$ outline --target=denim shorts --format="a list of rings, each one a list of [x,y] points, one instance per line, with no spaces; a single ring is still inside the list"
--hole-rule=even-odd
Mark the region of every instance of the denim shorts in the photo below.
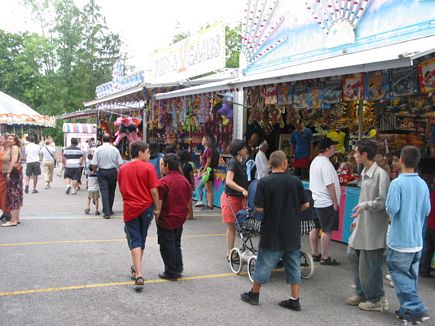
[[[153,218],[154,212],[154,207],[152,206],[147,208],[143,213],[136,218],[132,220],[125,223],[124,229],[126,236],[129,248],[131,250],[135,248],[140,248],[144,249],[149,226]]]
[[[254,273],[253,278],[256,283],[262,284],[266,284],[268,281],[271,273],[276,267],[281,258],[283,259],[286,276],[286,280],[288,284],[301,284],[300,256],[300,249],[283,251],[268,250],[260,247],[258,251],[257,259]]]

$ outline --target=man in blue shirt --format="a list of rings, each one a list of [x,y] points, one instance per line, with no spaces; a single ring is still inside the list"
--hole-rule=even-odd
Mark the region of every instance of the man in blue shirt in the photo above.
[[[310,161],[312,150],[312,141],[313,137],[310,129],[305,127],[303,121],[299,120],[296,124],[296,128],[291,135],[292,153],[294,157],[294,162],[295,172],[297,176],[307,179],[309,178],[309,173]]]
[[[400,303],[400,309],[395,312],[396,316],[405,321],[415,324],[424,322],[430,319],[427,306],[420,299],[417,292],[417,283],[419,263],[423,246],[422,231],[425,219],[429,214],[431,210],[428,185],[415,172],[421,157],[420,151],[415,146],[406,146],[401,150],[400,163],[402,167],[400,176],[391,182],[386,201],[386,208],[391,220],[390,230],[387,239],[387,261],[388,269],[393,281],[396,294]]]

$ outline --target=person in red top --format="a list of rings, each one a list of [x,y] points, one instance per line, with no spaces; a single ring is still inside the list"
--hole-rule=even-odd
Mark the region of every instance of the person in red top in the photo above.
[[[431,277],[431,272],[432,268],[431,267],[432,259],[434,255],[435,247],[435,189],[433,189],[430,194],[431,211],[427,219],[427,227],[426,232],[424,238],[424,243],[422,253],[422,257],[420,263],[419,273],[420,277]]]
[[[144,282],[142,275],[142,261],[148,229],[154,215],[160,213],[159,208],[159,200],[158,189],[159,183],[156,172],[153,165],[147,162],[150,156],[148,144],[142,141],[135,141],[130,144],[129,149],[131,160],[130,162],[121,166],[118,175],[119,188],[123,199],[123,214],[125,226],[124,228],[131,253],[133,262],[131,269],[132,278],[135,278],[135,285],[137,290],[143,288]]]
[[[166,154],[163,159],[165,176],[160,181],[160,187],[158,188],[159,196],[159,207],[161,207],[160,214],[156,214],[158,242],[160,246],[160,251],[165,267],[164,273],[159,274],[159,278],[175,281],[180,277],[183,270],[183,264],[181,248],[181,237],[183,229],[183,225],[186,220],[189,213],[189,206],[191,194],[191,186],[187,179],[179,172],[179,159],[177,155],[173,154]]]

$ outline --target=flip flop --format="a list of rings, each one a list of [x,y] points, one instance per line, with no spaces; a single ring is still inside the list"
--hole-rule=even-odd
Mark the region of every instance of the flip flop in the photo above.
[[[136,272],[135,267],[133,264],[130,269],[130,273],[131,279],[136,280]]]
[[[143,277],[140,277],[140,276],[136,278],[135,281],[134,287],[136,291],[139,291],[143,290],[144,285],[144,281]]]
[[[8,222],[1,224],[2,227],[13,227],[18,225],[18,223],[12,223],[8,221]]]

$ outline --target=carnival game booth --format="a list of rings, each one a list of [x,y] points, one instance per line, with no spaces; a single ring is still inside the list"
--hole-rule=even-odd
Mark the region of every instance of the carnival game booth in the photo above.
[[[52,128],[55,127],[56,120],[54,116],[45,116],[40,114],[25,104],[2,92],[0,92],[0,133],[13,133],[21,136],[32,133],[39,135],[41,135],[42,129],[48,127]]]
[[[215,145],[221,157],[219,166],[214,169],[214,180],[213,184],[214,198],[214,206],[220,207],[220,197],[224,189],[224,183],[226,172],[225,161],[229,156],[227,150],[233,138],[233,123],[234,119],[233,110],[235,103],[235,93],[228,80],[224,80],[171,92],[156,94],[154,104],[149,119],[149,140],[155,143],[163,140],[163,144],[172,144],[190,151],[192,159],[199,168],[199,157],[202,153],[201,139],[207,135],[212,136],[215,141]],[[197,188],[193,198],[199,198],[199,178],[196,174],[195,181]]]
[[[350,234],[351,211],[358,201],[360,191],[357,185],[358,176],[356,168],[352,161],[352,142],[365,137],[371,137],[378,142],[381,155],[379,164],[389,171],[392,179],[397,176],[396,156],[404,145],[413,144],[421,149],[424,159],[428,161],[424,173],[429,185],[434,186],[433,158],[434,132],[434,84],[435,4],[431,2],[412,2],[399,0],[392,2],[372,0],[358,2],[320,1],[302,3],[281,1],[267,2],[253,1],[248,4],[244,25],[242,48],[246,62],[241,79],[232,82],[232,87],[243,88],[245,105],[247,109],[245,130],[247,134],[255,130],[260,130],[271,145],[271,149],[290,150],[290,136],[298,119],[311,129],[315,141],[325,136],[339,142],[335,163],[342,183],[340,203],[340,229],[332,235],[335,240],[347,243]],[[298,16],[298,25],[294,24],[293,16]]]
[[[62,130],[64,134],[64,147],[70,146],[72,137],[78,139],[78,145],[83,151],[87,152],[89,148],[89,144],[92,139],[95,144],[97,134],[97,129],[96,124],[74,123],[63,123]]]

